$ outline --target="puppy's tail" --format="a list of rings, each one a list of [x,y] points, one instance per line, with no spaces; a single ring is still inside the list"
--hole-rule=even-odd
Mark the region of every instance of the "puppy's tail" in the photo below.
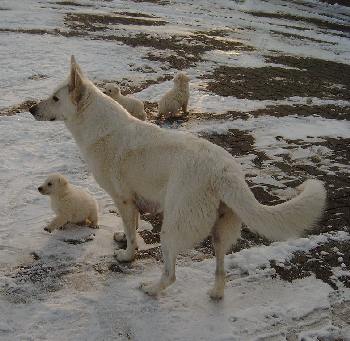
[[[246,183],[243,178],[234,177],[232,173],[222,184],[219,192],[221,195],[221,200],[236,213],[249,229],[271,240],[284,240],[295,237],[301,236],[304,231],[311,229],[314,225],[321,217],[326,204],[326,191],[322,182],[315,180],[306,180],[298,189],[300,192],[297,196],[286,202],[273,206],[267,206],[259,203]]]

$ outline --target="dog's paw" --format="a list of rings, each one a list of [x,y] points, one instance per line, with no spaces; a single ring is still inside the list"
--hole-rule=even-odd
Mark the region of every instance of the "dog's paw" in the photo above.
[[[99,229],[100,228],[98,224],[94,225],[95,224],[90,224],[89,227],[93,229]]]
[[[157,296],[159,293],[160,292],[158,283],[146,282],[142,282],[139,288],[145,293],[150,296]]]
[[[116,242],[126,242],[126,236],[124,232],[115,232],[113,237]]]
[[[221,300],[223,298],[224,294],[224,292],[216,289],[217,288],[213,288],[208,291],[208,294],[212,300],[217,301]]]
[[[47,226],[45,228],[44,226],[44,230],[50,233],[53,231]]]
[[[129,262],[133,261],[133,260],[135,256],[136,255],[132,254],[126,250],[120,249],[122,250],[116,250],[115,255],[115,256],[119,262]]]

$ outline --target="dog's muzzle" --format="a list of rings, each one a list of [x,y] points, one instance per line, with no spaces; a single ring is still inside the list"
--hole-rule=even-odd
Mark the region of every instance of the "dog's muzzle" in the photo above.
[[[39,188],[38,186],[38,190],[42,195],[43,193],[43,188],[41,185]]]

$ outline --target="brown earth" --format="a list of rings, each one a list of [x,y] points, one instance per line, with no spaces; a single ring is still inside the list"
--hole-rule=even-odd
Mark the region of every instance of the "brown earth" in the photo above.
[[[255,100],[280,100],[295,96],[306,97],[317,97],[323,99],[333,99],[350,100],[350,80],[347,76],[350,72],[350,65],[312,58],[307,58],[287,56],[266,56],[267,62],[285,65],[287,68],[277,66],[269,66],[258,68],[230,67],[221,65],[214,70],[212,74],[203,75],[203,78],[210,79],[207,86],[208,90],[216,94],[223,96],[233,96],[239,98],[245,98]]]
[[[257,17],[261,17],[281,19],[289,20],[295,22],[300,22],[307,25],[312,24],[319,28],[324,29],[340,31],[346,33],[350,33],[350,26],[347,22],[343,24],[331,22],[312,17],[305,17],[293,15],[288,13],[284,13],[280,12],[276,13],[254,12],[252,11],[250,12],[246,12],[252,15]]]

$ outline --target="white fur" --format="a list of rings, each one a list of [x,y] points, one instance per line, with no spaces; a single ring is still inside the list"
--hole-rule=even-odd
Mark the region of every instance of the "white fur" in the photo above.
[[[187,111],[187,107],[189,99],[189,77],[185,73],[181,72],[174,77],[173,82],[174,80],[174,85],[172,89],[165,93],[158,103],[158,107],[159,115],[163,115],[167,118],[174,117],[181,108],[185,114]]]
[[[120,89],[119,87],[113,84],[110,83],[105,85],[105,93],[111,97],[125,108],[130,114],[139,119],[144,121],[146,119],[146,115],[144,111],[144,106],[143,102],[135,98],[133,98],[129,96],[125,96],[121,94]]]
[[[51,207],[56,214],[56,216],[52,222],[46,227],[44,229],[51,233],[54,229],[63,228],[66,223],[87,223],[93,228],[98,228],[98,206],[96,201],[92,196],[82,189],[76,186],[69,184],[66,178],[60,174],[51,174],[38,189],[41,194],[50,196],[51,202]]]
[[[155,295],[175,281],[175,264],[178,253],[192,246],[212,233],[217,262],[215,284],[209,295],[215,299],[222,298],[224,291],[224,254],[240,235],[241,223],[245,222],[251,229],[269,238],[277,240],[300,236],[302,232],[309,228],[321,217],[325,204],[326,194],[323,184],[316,180],[310,180],[304,183],[304,188],[298,196],[287,202],[274,206],[261,205],[256,199],[246,183],[241,168],[227,151],[216,145],[187,133],[162,129],[152,124],[135,119],[121,106],[97,89],[81,72],[74,59],[72,57],[71,76],[67,84],[56,92],[61,102],[60,108],[39,104],[32,111],[36,118],[44,119],[62,111],[66,125],[75,139],[97,182],[111,195],[122,217],[127,240],[127,250],[118,250],[117,257],[120,261],[129,261],[134,258],[136,245],[135,233],[138,223],[140,209],[155,212],[163,212],[164,219],[161,234],[161,242],[164,261],[164,269],[160,281],[142,285],[143,290],[150,295]]]

